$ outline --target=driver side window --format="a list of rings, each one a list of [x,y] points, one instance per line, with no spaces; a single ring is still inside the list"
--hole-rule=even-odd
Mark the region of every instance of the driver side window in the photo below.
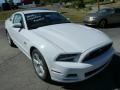
[[[22,16],[23,15],[17,14],[15,16],[14,14],[13,24],[17,23],[21,23],[24,28],[24,24]]]

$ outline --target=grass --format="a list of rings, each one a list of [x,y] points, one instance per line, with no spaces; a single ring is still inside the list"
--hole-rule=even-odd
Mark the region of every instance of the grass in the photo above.
[[[64,16],[68,17],[68,19],[69,17],[72,22],[82,22],[84,18],[87,13],[87,10],[79,10],[73,9],[63,8],[65,9],[60,9],[59,12],[67,12],[63,14],[65,15]]]
[[[67,8],[63,8],[59,9],[53,8],[51,6],[47,6],[43,8],[48,8],[53,10],[57,10],[59,12],[64,12],[64,14],[62,14],[68,18],[71,18],[69,19],[73,22],[82,22],[84,18],[89,11],[90,10],[86,8],[84,9],[79,9]],[[18,10],[13,10],[11,11],[0,11],[0,20],[5,20],[13,13],[17,11]],[[115,3],[112,4],[107,5],[110,6],[108,5],[113,6],[120,6],[120,1],[114,4]],[[86,0],[88,1],[90,0]]]
[[[67,8],[63,8],[57,9],[50,6],[45,7],[47,8],[58,11],[59,12],[60,12],[66,17],[70,19],[70,21],[75,22],[82,22],[84,18],[89,10],[85,8],[86,9],[79,9]]]
[[[68,18],[71,18],[69,19],[73,22],[82,22],[84,16],[86,15],[87,11],[85,8],[84,10],[78,9],[80,10],[75,9],[63,8],[61,9],[57,9],[58,12],[65,12],[63,15]],[[0,11],[0,20],[4,20],[3,21],[7,19],[12,13],[16,12],[16,10],[11,10],[13,11]],[[53,8],[50,7],[46,7],[51,9]],[[55,10],[55,9],[54,8],[54,10]]]
[[[10,10],[12,11],[0,11],[0,20],[6,20],[11,14],[15,12],[15,10]]]

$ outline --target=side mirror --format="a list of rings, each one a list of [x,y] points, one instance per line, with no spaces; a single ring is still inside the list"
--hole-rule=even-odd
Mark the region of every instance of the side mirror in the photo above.
[[[17,28],[23,28],[22,24],[20,23],[16,23],[12,25],[14,26],[12,27]]]
[[[115,14],[115,11],[112,11],[111,14]]]
[[[67,20],[70,20],[70,18],[67,18]]]
[[[12,21],[11,17],[9,20]]]

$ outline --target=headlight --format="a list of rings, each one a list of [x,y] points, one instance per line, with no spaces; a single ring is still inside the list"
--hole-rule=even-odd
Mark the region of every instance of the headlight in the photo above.
[[[96,19],[96,17],[89,17],[89,20],[92,21]]]
[[[77,62],[79,60],[80,54],[61,54],[63,55],[59,55],[56,59],[56,61],[71,62]]]

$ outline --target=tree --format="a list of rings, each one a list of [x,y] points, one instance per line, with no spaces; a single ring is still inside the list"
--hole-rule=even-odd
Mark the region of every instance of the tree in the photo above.
[[[9,1],[5,0],[5,4],[6,3]]]
[[[84,0],[77,0],[78,4],[78,8],[85,8],[85,5]]]
[[[85,6],[84,0],[75,0],[71,2],[73,3],[72,4],[74,8],[84,8]]]
[[[32,0],[36,3],[34,4],[40,4],[40,1],[42,0]]]

